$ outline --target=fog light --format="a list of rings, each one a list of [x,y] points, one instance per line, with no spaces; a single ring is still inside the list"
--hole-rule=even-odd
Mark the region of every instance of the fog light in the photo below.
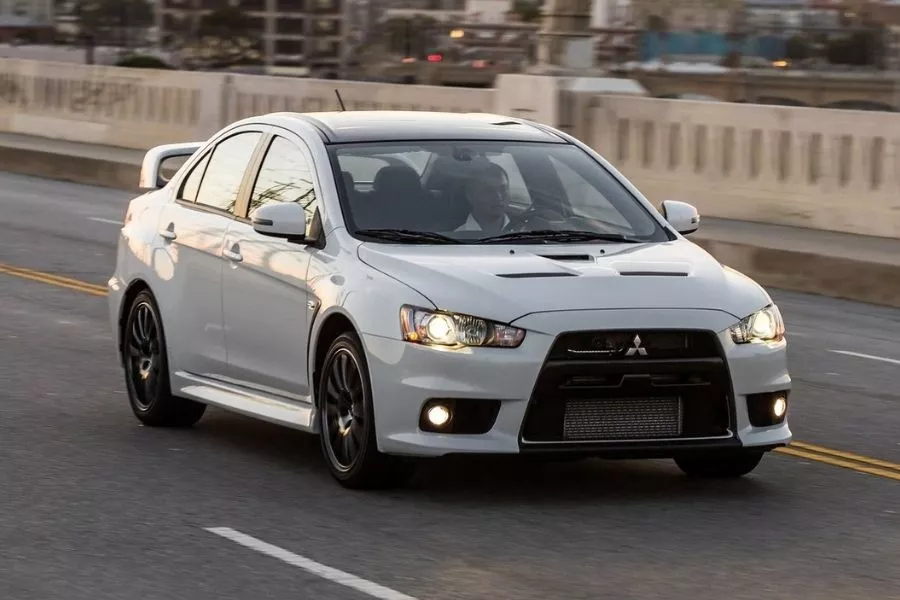
[[[747,402],[748,416],[751,424],[755,427],[768,427],[781,424],[786,420],[787,404],[790,394],[790,390],[778,390],[778,391],[756,394],[747,395]]]
[[[774,415],[778,420],[785,415],[786,409],[786,401],[784,397],[779,396],[775,400],[773,404],[773,411]]]
[[[449,409],[442,405],[438,404],[429,408],[427,412],[427,420],[433,425],[437,427],[443,427],[450,419],[451,415]]]

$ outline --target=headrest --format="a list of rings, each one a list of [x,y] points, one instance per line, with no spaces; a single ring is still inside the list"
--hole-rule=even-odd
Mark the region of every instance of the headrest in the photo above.
[[[421,189],[421,181],[415,170],[408,166],[402,165],[395,165],[382,168],[376,175],[374,179],[373,186],[374,190],[379,191],[387,188],[394,189],[400,188],[401,189],[416,188]]]
[[[342,170],[341,175],[342,173],[343,182],[347,192],[353,192],[355,185],[355,181],[351,173]]]

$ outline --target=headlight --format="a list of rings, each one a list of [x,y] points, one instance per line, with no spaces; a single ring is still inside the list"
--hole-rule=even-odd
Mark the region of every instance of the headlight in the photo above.
[[[780,341],[785,333],[785,327],[779,309],[773,304],[743,319],[737,324],[730,328],[731,336],[734,342],[740,344],[747,343]]]
[[[440,312],[409,306],[402,306],[400,313],[401,332],[405,341],[428,345],[455,346],[498,347],[514,348],[519,346],[524,338],[525,330],[471,316],[444,312]]]

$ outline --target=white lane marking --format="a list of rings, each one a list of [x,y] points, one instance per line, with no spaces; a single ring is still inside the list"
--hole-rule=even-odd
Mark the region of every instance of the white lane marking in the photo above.
[[[843,355],[872,360],[894,364],[900,365],[900,360],[884,357],[875,356],[866,354],[853,352],[849,351],[835,350],[829,350],[830,352]]]
[[[88,217],[88,219],[97,222],[118,225],[124,225],[124,222],[122,221],[115,220],[96,217]]]
[[[280,560],[286,563],[304,570],[319,577],[356,590],[374,598],[382,600],[416,600],[415,598],[328,566],[321,564],[228,527],[203,528],[209,532],[261,553]]]

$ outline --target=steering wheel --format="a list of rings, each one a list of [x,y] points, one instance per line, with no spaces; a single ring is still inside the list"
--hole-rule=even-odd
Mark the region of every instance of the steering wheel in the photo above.
[[[565,221],[565,216],[560,212],[546,206],[536,206],[533,204],[517,216],[511,218],[510,221],[504,229],[505,232],[545,229],[552,229],[553,227],[549,225],[555,222]]]

